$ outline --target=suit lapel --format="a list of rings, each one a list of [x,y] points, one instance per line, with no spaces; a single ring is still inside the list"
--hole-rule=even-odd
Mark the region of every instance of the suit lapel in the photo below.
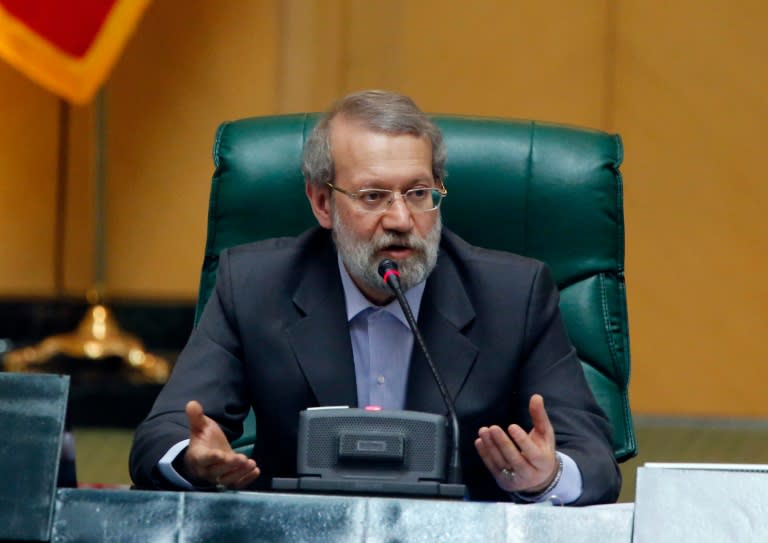
[[[357,405],[357,392],[351,343],[345,308],[343,291],[335,254],[328,236],[325,240],[316,240],[320,246],[301,269],[301,277],[292,302],[303,316],[287,328],[288,338],[298,362],[317,400],[319,405]]]
[[[444,381],[449,393],[455,402],[476,358],[479,349],[461,332],[475,317],[474,310],[452,261],[443,251],[433,272],[428,280],[420,309],[418,322],[428,350]],[[446,411],[444,402],[427,363],[418,345],[414,344],[409,373],[406,397],[406,409],[442,413]]]
[[[341,280],[339,274],[336,255],[329,236],[324,233],[311,241],[315,246],[300,272],[300,278],[293,300],[300,314],[299,318],[287,328],[288,339],[298,362],[319,404],[357,406],[357,393],[354,364]],[[456,400],[477,356],[478,348],[463,334],[463,330],[475,317],[474,310],[454,264],[444,250],[427,282],[419,313],[418,323],[428,349],[441,375],[452,398]],[[414,344],[409,370],[405,405],[405,409],[441,413],[445,412],[444,402],[421,350]]]

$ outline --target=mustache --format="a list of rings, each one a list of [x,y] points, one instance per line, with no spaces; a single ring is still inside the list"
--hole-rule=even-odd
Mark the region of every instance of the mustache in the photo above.
[[[391,246],[400,246],[413,249],[421,250],[425,250],[427,245],[427,241],[412,233],[406,234],[384,233],[375,240],[373,244],[373,248],[374,252],[384,249]]]

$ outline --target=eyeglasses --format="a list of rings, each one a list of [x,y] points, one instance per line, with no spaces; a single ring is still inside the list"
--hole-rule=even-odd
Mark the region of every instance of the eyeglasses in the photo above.
[[[415,212],[426,212],[435,210],[439,208],[443,199],[447,194],[447,188],[439,188],[415,187],[404,192],[385,189],[362,189],[355,191],[348,191],[328,182],[328,187],[351,198],[359,209],[366,212],[382,213],[390,208],[395,199],[395,195],[399,194],[410,211]]]

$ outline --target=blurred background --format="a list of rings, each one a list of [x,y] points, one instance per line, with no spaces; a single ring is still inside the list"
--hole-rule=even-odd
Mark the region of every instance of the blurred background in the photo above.
[[[50,334],[73,330],[87,307],[85,295],[98,278],[121,326],[172,362],[191,328],[204,247],[214,132],[220,122],[248,116],[322,110],[336,97],[362,88],[384,88],[412,95],[425,111],[532,119],[579,125],[621,134],[625,147],[626,268],[632,360],[630,398],[637,425],[640,456],[624,465],[625,486],[621,501],[633,501],[635,466],[649,460],[768,463],[768,340],[767,182],[760,160],[768,150],[761,133],[768,122],[767,4],[760,0],[597,0],[537,2],[505,0],[151,0],[107,80],[102,101],[69,106],[4,62],[0,62],[0,335],[0,352],[31,344]],[[127,458],[132,428],[147,412],[156,387],[116,384],[99,391],[72,388],[79,405],[71,408],[81,482],[128,485]],[[110,395],[120,408],[104,407],[97,392]],[[102,154],[105,185],[97,184],[98,154]],[[104,190],[102,211],[94,210],[95,193]],[[101,143],[96,122],[106,125]]]

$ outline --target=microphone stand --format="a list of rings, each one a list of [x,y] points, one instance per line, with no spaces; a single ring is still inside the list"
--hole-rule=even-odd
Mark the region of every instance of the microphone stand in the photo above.
[[[452,428],[452,445],[447,474],[447,482],[453,484],[462,484],[462,472],[459,452],[460,448],[458,419],[453,401],[441,376],[429,353],[425,343],[418,329],[414,316],[401,288],[399,280],[399,273],[397,265],[393,260],[385,259],[379,264],[378,272],[394,293],[405,315],[414,336],[425,358],[445,403]]]

